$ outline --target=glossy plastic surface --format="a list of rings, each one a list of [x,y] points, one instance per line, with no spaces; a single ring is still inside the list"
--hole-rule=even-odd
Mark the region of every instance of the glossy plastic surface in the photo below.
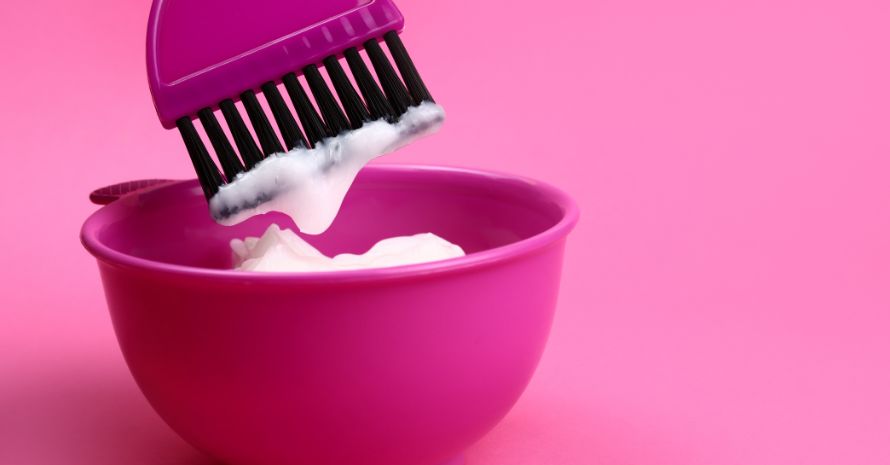
[[[342,53],[346,48],[359,45],[369,39],[382,37],[385,32],[403,29],[403,17],[391,0],[337,0],[315,1],[280,0],[154,0],[149,19],[147,39],[147,62],[149,83],[159,117],[165,127],[172,128],[179,117],[196,114],[203,107],[215,108],[222,99],[235,98],[245,90],[258,89],[265,81],[278,81],[287,73],[300,71],[307,64],[321,62],[325,57]]]
[[[230,465],[339,464],[388,465],[433,465],[446,462],[486,433],[507,413],[529,382],[544,348],[556,304],[565,241],[579,214],[573,200],[546,184],[509,176],[457,169],[384,165],[367,168],[359,176],[332,228],[325,235],[307,238],[327,253],[361,251],[385,236],[431,231],[463,246],[469,256],[439,262],[384,269],[326,273],[270,274],[229,271],[228,240],[260,232],[272,221],[292,227],[283,215],[269,214],[229,228],[213,224],[196,181],[180,182],[123,197],[99,210],[86,221],[81,234],[84,244],[97,258],[118,341],[132,373],[149,401],[170,426],[194,445]]]

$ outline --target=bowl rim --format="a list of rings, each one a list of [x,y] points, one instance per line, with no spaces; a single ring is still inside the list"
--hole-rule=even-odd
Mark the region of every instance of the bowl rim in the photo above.
[[[488,170],[440,165],[376,163],[362,169],[374,172],[432,172],[459,176],[482,177],[502,183],[523,183],[541,193],[560,207],[563,213],[562,218],[549,228],[535,235],[516,242],[450,259],[414,264],[368,269],[307,272],[259,272],[206,268],[161,262],[138,257],[115,250],[100,241],[97,235],[106,222],[105,217],[109,216],[115,209],[124,208],[123,202],[116,201],[104,206],[91,214],[84,222],[80,236],[83,246],[98,260],[116,266],[186,278],[208,278],[218,281],[243,281],[292,284],[305,283],[335,283],[400,279],[412,279],[484,266],[505,261],[534,252],[567,236],[579,220],[580,212],[577,203],[565,192],[548,183],[523,176]],[[144,195],[169,189],[186,184],[197,184],[197,179],[181,180],[128,195]]]

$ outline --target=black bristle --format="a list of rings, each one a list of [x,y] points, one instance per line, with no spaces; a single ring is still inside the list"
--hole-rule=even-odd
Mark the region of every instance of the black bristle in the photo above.
[[[307,147],[306,141],[290,110],[286,105],[275,83],[268,82],[262,86],[262,91],[268,103],[284,140],[286,147],[290,150],[296,147]]]
[[[240,96],[248,115],[249,119],[263,151],[264,157],[277,153],[285,152],[283,148],[256,96],[252,89],[242,93]]]
[[[378,43],[374,38],[365,42],[364,46],[366,50],[382,86],[384,92],[396,116],[400,116],[413,104],[412,99],[404,85],[393,68],[389,60]]]
[[[222,129],[217,119],[210,108],[205,108],[199,111],[199,118],[217,155],[218,160],[222,166],[226,179],[230,182],[240,173],[245,170],[235,151]]]
[[[391,54],[407,86],[409,91],[414,98],[416,104],[426,101],[435,102],[427,89],[401,40],[396,31],[391,31],[383,35]]]
[[[330,134],[333,136],[337,135],[349,128],[349,122],[338,104],[319,71],[316,65],[309,65],[304,68],[304,75],[321,113]]]
[[[314,146],[320,141],[330,135],[321,118],[315,108],[310,101],[302,85],[299,81],[294,73],[289,73],[283,77],[283,82],[288,93],[291,99],[310,144]]]
[[[336,56],[328,56],[323,62],[346,113],[351,125],[352,129],[357,129],[361,127],[365,121],[370,121],[370,114],[353,86],[338,60]]]
[[[384,118],[390,121],[396,120],[412,106],[434,101],[396,31],[390,31],[382,36],[398,71],[393,66],[377,39],[368,40],[363,45],[376,73],[375,78],[356,47],[345,49],[344,55],[354,79],[354,85],[335,54],[322,60],[337,98],[316,64],[307,65],[302,70],[314,99],[314,105],[294,72],[284,75],[282,80],[300,120],[299,125],[274,81],[265,82],[261,88],[280,132],[281,140],[270,123],[254,90],[246,90],[240,96],[253,129],[252,135],[232,98],[222,101],[219,105],[240,154],[240,160],[211,108],[200,109],[198,116],[215,151],[223,172],[219,170],[188,115],[176,121],[206,198],[210,200],[227,180],[232,181],[241,173],[252,168],[266,157],[285,151],[281,139],[288,150],[301,147],[313,147],[326,138],[336,136],[348,130],[360,128],[365,122]]]
[[[237,146],[242,159],[247,169],[249,170],[263,159],[263,156],[239,112],[233,100],[229,99],[221,101],[219,105]]]
[[[371,119],[375,120],[382,118],[393,119],[394,115],[394,111],[364,62],[356,48],[353,47],[346,50],[344,54],[354,78],[365,101],[370,114]]]
[[[220,174],[189,117],[183,117],[176,121],[176,123],[186,147],[205,196],[208,200],[218,192],[220,186],[223,182]]]

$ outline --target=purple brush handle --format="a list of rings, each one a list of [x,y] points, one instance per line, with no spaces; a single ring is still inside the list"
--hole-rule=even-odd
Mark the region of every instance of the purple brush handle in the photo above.
[[[335,0],[313,1],[277,0],[154,0],[149,20],[147,39],[147,62],[149,83],[160,120],[165,128],[175,127],[175,121],[183,116],[194,115],[204,107],[216,108],[219,102],[227,98],[237,99],[239,94],[269,81],[280,81],[281,77],[291,72],[301,73],[301,69],[308,64],[321,62],[327,56],[340,54],[349,47],[358,46],[369,39],[382,37],[385,32],[403,29],[404,18],[391,0]]]

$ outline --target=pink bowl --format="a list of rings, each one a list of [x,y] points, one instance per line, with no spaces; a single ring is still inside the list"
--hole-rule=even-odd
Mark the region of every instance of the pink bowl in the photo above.
[[[183,181],[122,197],[91,215],[82,228],[82,243],[97,259],[116,334],[132,374],[150,403],[169,425],[191,444],[230,465],[436,465],[452,461],[502,419],[528,384],[543,351],[555,309],[566,237],[578,219],[578,208],[568,196],[549,185],[513,176],[454,168],[378,165],[361,172],[332,228],[322,236],[306,238],[326,253],[361,252],[383,237],[431,231],[465,248],[468,256],[439,262],[373,270],[316,273],[253,273],[230,271],[229,239],[259,234],[271,223],[294,227],[284,215],[267,214],[231,228],[212,223],[197,181]]]

